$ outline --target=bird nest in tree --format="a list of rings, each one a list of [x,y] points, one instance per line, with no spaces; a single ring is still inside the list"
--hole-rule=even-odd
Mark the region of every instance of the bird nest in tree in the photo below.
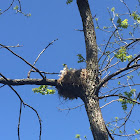
[[[74,99],[82,96],[83,93],[86,85],[86,69],[82,69],[78,70],[74,69],[68,69],[65,67],[64,69],[60,71],[61,73],[60,77],[57,81],[58,83],[57,87],[59,95],[63,97],[65,99]]]

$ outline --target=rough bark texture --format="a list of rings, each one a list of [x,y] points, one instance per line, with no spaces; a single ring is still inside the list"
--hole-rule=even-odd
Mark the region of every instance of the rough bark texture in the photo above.
[[[85,105],[85,106],[89,120],[91,129],[94,139],[95,140],[108,140],[108,134],[105,125],[102,115],[99,105],[98,94],[95,89],[98,84],[98,63],[97,59],[98,55],[97,50],[96,38],[93,21],[92,16],[88,2],[88,0],[77,0],[77,3],[82,20],[86,46],[86,54],[87,68],[86,66],[87,72],[87,77],[86,82],[87,84],[85,94],[82,99],[84,101]]]
[[[30,78],[24,79],[8,79],[8,77],[6,81],[4,78],[0,78],[0,82],[1,84],[8,85],[8,84],[11,85],[15,86],[26,85],[46,85],[57,86],[57,80],[53,79],[28,79]]]

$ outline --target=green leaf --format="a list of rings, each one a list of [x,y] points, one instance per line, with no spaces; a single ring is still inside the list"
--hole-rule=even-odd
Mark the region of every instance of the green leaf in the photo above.
[[[78,56],[78,63],[86,62],[85,58],[80,54],[76,55]]]
[[[45,95],[50,94],[48,95],[53,94],[55,94],[55,90],[54,89],[53,90],[51,86],[43,85],[39,86],[38,88],[34,88],[31,90],[35,93],[39,93],[43,95]]]
[[[138,20],[140,17],[137,13],[136,15],[136,12],[134,12],[130,15],[135,19],[133,20]]]
[[[80,134],[76,134],[75,138],[80,138]]]
[[[117,120],[120,118],[116,117],[114,118]]]
[[[84,136],[85,139],[88,139],[86,138],[88,137]]]
[[[108,27],[104,26],[103,29],[108,29]]]
[[[123,110],[127,110],[127,104],[126,99],[120,98],[119,101],[121,102]]]
[[[115,57],[119,59],[123,62],[125,62],[127,59],[128,61],[132,60],[133,56],[132,58],[132,55],[127,55],[126,48],[124,47],[120,47],[120,49],[118,51],[115,55]]]
[[[69,4],[74,1],[72,0],[67,0],[66,4]]]
[[[63,64],[62,63],[63,67],[67,67],[67,64]]]
[[[31,15],[31,13],[27,14],[28,17],[32,16]]]
[[[127,28],[128,26],[128,19],[126,19],[121,22],[121,27],[123,28]]]
[[[120,85],[121,84],[119,80],[118,85]]]
[[[122,21],[121,18],[118,18],[117,23],[120,25]]]
[[[120,129],[119,132],[119,133],[123,133]]]
[[[18,8],[18,5],[13,8],[14,10],[18,10],[19,6]]]
[[[96,21],[98,21],[98,18],[95,18]]]
[[[140,131],[135,129],[134,130],[136,134],[140,134]]]
[[[113,13],[115,10],[114,6],[111,10]]]

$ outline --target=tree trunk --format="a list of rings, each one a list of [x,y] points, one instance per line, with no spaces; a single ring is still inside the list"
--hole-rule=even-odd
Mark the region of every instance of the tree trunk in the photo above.
[[[99,82],[98,77],[98,53],[96,41],[96,37],[94,27],[92,15],[90,9],[88,2],[88,0],[77,0],[77,3],[82,20],[83,25],[83,29],[85,38],[86,50],[86,61],[87,65],[86,69],[87,71],[86,88],[85,93],[82,98],[82,99],[85,104],[85,106],[89,120],[90,124],[90,126],[94,139],[95,140],[108,140],[108,135],[104,121],[102,115],[99,105],[98,94],[95,90]]]
[[[95,140],[108,140],[108,135],[105,125],[102,115],[99,105],[99,103],[98,99],[96,99],[92,97],[88,96],[85,100],[85,102],[84,100],[86,110],[89,120],[90,124],[90,128],[92,132],[94,139]]]

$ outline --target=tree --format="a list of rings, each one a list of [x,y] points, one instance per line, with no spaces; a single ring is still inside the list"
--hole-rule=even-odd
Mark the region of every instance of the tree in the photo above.
[[[139,93],[135,87],[140,83],[134,83],[134,79],[139,73],[138,71],[140,66],[139,61],[140,55],[138,51],[137,45],[140,39],[140,38],[133,36],[136,35],[137,37],[137,31],[139,28],[140,16],[137,10],[132,12],[124,1],[121,1],[127,9],[128,13],[124,14],[120,14],[116,13],[115,8],[109,9],[108,10],[111,17],[110,18],[112,25],[101,29],[99,25],[98,20],[96,16],[92,16],[88,1],[89,0],[77,0],[77,4],[82,21],[83,25],[83,29],[78,31],[84,32],[84,36],[86,49],[86,59],[80,54],[78,54],[79,62],[86,62],[86,69],[82,69],[78,70],[74,69],[69,69],[65,66],[63,70],[59,79],[48,79],[46,75],[43,75],[47,73],[41,71],[35,67],[37,61],[40,56],[55,40],[48,45],[39,55],[33,65],[14,52],[10,47],[13,47],[0,44],[2,48],[7,50],[20,59],[26,63],[31,69],[28,74],[28,79],[10,79],[6,78],[3,74],[1,74],[0,83],[3,84],[2,86],[8,85],[17,95],[21,101],[20,110],[20,116],[23,105],[29,107],[35,111],[39,119],[40,123],[40,140],[41,138],[41,120],[39,116],[37,111],[32,107],[27,104],[25,104],[23,100],[12,86],[25,85],[41,85],[40,87],[33,90],[34,92],[38,92],[42,94],[52,94],[55,92],[47,86],[55,86],[61,96],[65,99],[75,99],[80,98],[84,103],[89,120],[90,124],[90,128],[93,136],[95,140],[106,140],[110,138],[114,139],[112,135],[116,135],[115,130],[117,129],[125,135],[125,131],[120,130],[121,127],[126,125],[129,118],[134,107],[135,106],[140,103],[138,102],[139,98]],[[127,113],[123,123],[118,127],[114,127],[114,130],[109,130],[109,124],[106,125],[103,119],[100,106],[99,105],[100,100],[109,98],[110,97],[117,97],[117,99],[109,102],[108,105],[112,102],[117,101],[122,104],[123,110],[126,111],[128,106],[132,106],[129,112]],[[101,46],[97,46],[96,40],[96,36],[93,21],[94,18],[98,27],[95,28],[100,29],[110,34],[111,34],[106,42]],[[21,13],[28,17],[31,14],[26,14],[22,12],[20,0],[19,2],[19,6],[14,7],[17,13]],[[34,79],[30,78],[31,72],[36,72],[42,77],[38,79]],[[135,129],[135,133],[133,135],[139,134],[139,130]],[[122,119],[116,118],[116,123]],[[14,0],[8,9],[4,10],[7,11],[13,4]],[[71,3],[73,1],[67,1],[67,4]],[[112,86],[112,84],[117,83],[115,87]],[[128,32],[130,36],[126,35],[126,32]],[[127,78],[125,83],[123,78]],[[119,136],[124,135],[122,134],[118,134]],[[19,125],[20,123],[20,117],[19,118]],[[20,47],[18,45],[14,47]],[[128,21],[132,21],[129,23]]]

